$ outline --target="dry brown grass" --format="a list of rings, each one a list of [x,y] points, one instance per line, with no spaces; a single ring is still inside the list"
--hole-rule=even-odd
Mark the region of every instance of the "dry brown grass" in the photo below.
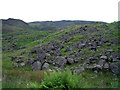
[[[46,72],[48,74],[50,73],[47,71],[16,71],[10,70],[12,71],[3,71],[3,78],[4,76],[7,77],[12,77],[10,76],[14,77],[18,77],[23,79],[24,80],[32,81],[36,81],[40,83],[43,79]]]

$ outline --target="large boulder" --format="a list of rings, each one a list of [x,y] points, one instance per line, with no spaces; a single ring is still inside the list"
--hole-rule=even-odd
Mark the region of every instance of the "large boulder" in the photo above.
[[[40,70],[41,70],[41,67],[42,65],[40,61],[37,61],[32,64],[32,69],[33,71]]]
[[[116,62],[118,63],[114,63],[110,65],[110,70],[115,74],[120,74],[120,62]]]
[[[67,60],[63,57],[59,56],[57,56],[55,62],[58,67],[62,67],[66,65]]]

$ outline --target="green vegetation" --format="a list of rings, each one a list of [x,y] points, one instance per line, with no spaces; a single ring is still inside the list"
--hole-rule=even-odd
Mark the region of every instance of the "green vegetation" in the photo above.
[[[22,87],[27,88],[119,88],[119,78],[115,75],[111,74],[113,73],[107,72],[101,72],[97,73],[89,71],[80,73],[81,74],[73,74],[69,71],[65,71],[61,72],[55,71],[50,73],[46,73],[45,71],[44,76],[43,78],[43,73],[42,71],[38,71],[36,72],[29,72],[29,75],[27,71],[26,73],[24,72],[11,72],[13,73],[9,72],[9,73],[5,80],[3,82],[3,88],[24,88]]]
[[[84,33],[84,36],[82,33],[78,33],[71,37],[70,41],[64,44],[63,45],[62,43],[63,47],[61,50],[62,55],[60,56],[66,56],[70,51],[66,51],[67,47],[74,44],[74,43],[78,43],[82,40],[86,40],[93,37],[98,38],[97,34],[102,33],[103,37],[112,39],[119,38],[118,33],[117,26],[119,22],[113,22],[115,23],[105,24],[91,24],[79,25],[75,25],[68,27],[63,28],[65,29],[55,31],[52,33],[50,33],[44,30],[42,31],[30,29],[25,29],[17,27],[11,27],[13,28],[13,32],[9,33],[5,33],[2,35],[4,39],[5,38],[13,35],[13,39],[10,39],[3,41],[3,47],[9,47],[13,49],[3,51],[3,61],[2,59],[3,75],[5,75],[5,76],[3,80],[3,88],[52,88],[120,88],[119,83],[119,77],[108,71],[101,71],[97,73],[87,70],[78,74],[74,74],[69,71],[65,71],[61,72],[55,71],[51,72],[40,70],[42,71],[34,71],[36,72],[31,71],[31,66],[29,65],[24,66],[26,67],[13,67],[13,63],[16,61],[11,61],[10,55],[11,56],[20,56],[24,57],[23,61],[24,61],[30,58],[35,58],[37,54],[30,54],[31,49],[38,46],[44,46],[51,41],[55,40],[56,41],[61,41],[61,37],[65,35],[69,37],[69,34],[73,31],[79,30],[81,27],[87,25],[88,27],[87,32],[89,33]],[[98,54],[102,53],[109,48],[113,49],[116,53],[118,52],[118,48],[120,45],[119,43],[114,46],[108,46],[109,43],[105,43],[107,44],[104,44],[100,47],[98,49],[92,57],[95,56],[100,55]],[[79,57],[91,57],[90,54],[92,53],[90,49],[86,47],[85,49],[79,49],[84,52],[84,56],[82,53]],[[75,66],[82,65],[85,60],[78,62],[71,65],[66,65],[66,67],[64,68],[73,69],[78,68]],[[17,48],[22,47],[26,47],[22,49],[16,49],[12,48],[12,44],[14,43],[14,41]],[[106,25],[108,29],[104,29],[103,25]],[[22,51],[26,51],[26,53],[22,55],[21,53]],[[56,57],[54,56],[51,57],[47,59],[50,60],[48,59],[53,59]],[[76,48],[72,51],[78,51],[78,48]],[[95,31],[93,32],[94,28],[100,32]],[[52,64],[49,68],[51,69],[53,67]],[[35,26],[33,27],[35,28],[39,26],[39,25]],[[51,28],[50,31],[54,29],[55,28]],[[46,28],[49,29],[49,27]]]

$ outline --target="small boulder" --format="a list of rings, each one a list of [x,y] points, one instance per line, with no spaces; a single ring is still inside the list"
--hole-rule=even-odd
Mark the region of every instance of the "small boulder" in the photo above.
[[[102,68],[105,63],[105,60],[101,60],[98,62],[98,66],[99,64]]]
[[[17,63],[13,63],[13,67],[18,67],[18,64]]]
[[[103,68],[106,69],[110,68],[109,67],[109,64],[107,63],[105,63]]]
[[[26,53],[26,51],[22,51],[21,54],[22,55]]]
[[[73,64],[74,62],[75,61],[71,58],[67,58],[67,64]]]
[[[25,65],[25,63],[21,63],[20,62],[19,67],[24,67]]]
[[[45,64],[42,66],[42,69],[48,69],[49,66],[51,66],[47,63],[43,63]]]
[[[73,70],[73,72],[78,74],[86,69],[83,67],[81,67],[81,68]]]
[[[108,57],[104,55],[99,58],[102,59],[106,60],[107,58]]]

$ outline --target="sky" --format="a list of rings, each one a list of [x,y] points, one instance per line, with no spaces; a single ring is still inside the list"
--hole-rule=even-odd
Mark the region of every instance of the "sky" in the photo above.
[[[1,11],[0,15],[0,19],[5,19],[12,18],[19,19],[23,20],[27,22],[40,21],[50,21],[67,20],[83,20],[98,21],[111,22],[118,21],[118,1],[120,0],[0,0],[0,11]]]

